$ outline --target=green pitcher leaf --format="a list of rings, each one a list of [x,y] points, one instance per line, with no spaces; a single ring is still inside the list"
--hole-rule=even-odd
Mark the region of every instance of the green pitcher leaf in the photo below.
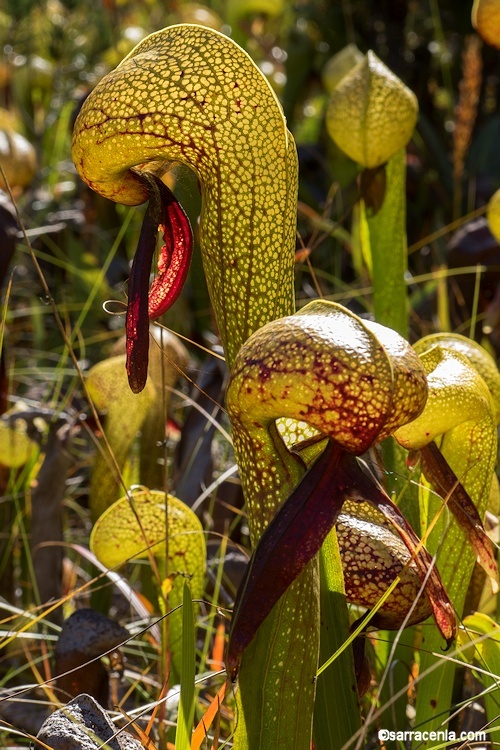
[[[406,336],[408,324],[407,295],[404,277],[407,265],[405,184],[406,180],[406,158],[405,147],[412,135],[417,121],[418,107],[416,96],[378,58],[373,52],[369,51],[340,81],[331,93],[326,122],[329,134],[342,150],[356,162],[365,168],[360,180],[362,202],[359,217],[359,232],[363,254],[372,278],[374,315],[377,321],[398,331],[401,335]]]
[[[363,256],[370,259],[369,265],[373,288],[373,311],[377,322],[394,329],[406,337],[408,326],[408,305],[405,275],[407,267],[406,214],[405,185],[406,181],[406,152],[401,148],[382,169],[385,176],[385,188],[379,207],[368,205],[368,197],[362,190],[361,213],[360,220],[364,229],[361,234]]]
[[[22,410],[15,410],[11,410],[4,415],[4,420],[0,421],[0,464],[7,467],[14,468],[19,468],[26,464],[29,460],[37,454],[39,448],[35,441],[28,434],[27,424],[22,417]],[[19,419],[15,419],[15,415],[16,411],[19,413]]]
[[[150,345],[149,351],[148,374],[156,390],[156,395],[144,417],[139,434],[140,451],[139,482],[147,487],[163,488],[165,479],[164,453],[163,442],[165,438],[165,423],[169,413],[172,391],[181,373],[185,372],[189,361],[188,352],[177,336],[161,326],[152,323],[149,328]],[[126,337],[122,336],[113,347],[113,354],[126,354]],[[123,373],[119,380],[123,383]]]
[[[247,335],[269,320],[294,310],[293,280],[297,184],[296,146],[288,133],[280,104],[265,77],[245,52],[224,35],[202,26],[180,25],[162,30],[142,40],[117,68],[101,80],[84,103],[75,124],[72,155],[79,174],[95,191],[117,202],[135,206],[149,199],[149,192],[136,170],[157,171],[165,161],[177,161],[192,167],[198,176],[202,194],[200,241],[208,284],[229,366]]]
[[[206,561],[205,540],[200,521],[190,508],[172,495],[165,496],[165,492],[145,490],[132,493],[131,498],[123,497],[106,510],[95,523],[90,540],[90,547],[98,559],[109,568],[113,568],[133,559],[147,558],[151,552],[160,564],[160,569],[166,574],[176,574],[169,596],[169,603],[172,611],[183,602],[183,579],[188,578],[193,599],[199,599],[203,594]],[[170,633],[169,648],[179,670],[181,657],[182,608],[171,613],[169,617]]]
[[[423,351],[424,343],[418,347],[421,361],[425,368],[429,387],[429,397],[425,410],[416,420],[397,430],[396,438],[406,449],[419,449],[436,440],[449,465],[472,498],[480,514],[484,515],[489,494],[496,456],[497,435],[494,403],[488,385],[468,358],[458,351],[437,343]]]
[[[485,349],[476,342],[464,336],[454,333],[436,333],[425,337],[415,344],[414,348],[418,353],[423,352],[438,344],[448,349],[459,352],[465,356],[481,376],[488,387],[493,401],[496,422],[500,425],[500,374],[494,359]]]
[[[376,55],[370,50],[359,63],[352,68],[341,80],[332,92],[326,118],[328,132],[342,150],[355,161],[366,168],[374,168],[385,163],[410,140],[416,124],[418,112],[418,104],[415,96],[398,77],[394,75]]]
[[[240,351],[231,374],[226,400],[236,440],[245,439],[257,461],[268,451],[278,451],[274,424],[279,417],[303,421],[331,439],[331,443],[296,489],[269,522],[257,545],[237,600],[229,648],[229,670],[234,674],[239,656],[255,635],[257,628],[287,587],[306,566],[335,522],[347,496],[358,494],[376,505],[395,526],[420,566],[422,582],[432,566],[428,556],[424,564],[416,552],[418,540],[387,496],[368,480],[352,459],[342,458],[346,454],[362,454],[372,445],[421,413],[427,398],[427,387],[422,366],[411,348],[398,334],[375,323],[367,323],[338,304],[315,300],[293,316],[270,323],[252,335]],[[440,584],[430,574],[429,599],[446,639],[453,637],[455,625],[453,613]],[[246,471],[241,482],[258,482],[258,475]],[[259,498],[261,517],[267,503],[262,491]],[[282,482],[282,477],[275,470],[274,482]],[[298,458],[294,470],[302,471]]]
[[[422,363],[427,373],[429,396],[425,409],[417,419],[396,431],[395,437],[407,449],[421,449],[434,441],[451,469],[472,500],[480,519],[484,517],[490,494],[497,453],[496,411],[490,389],[471,359],[462,352],[463,340],[452,347],[431,337],[416,344]],[[462,614],[466,594],[475,561],[475,553],[471,547],[466,532],[446,512],[442,512],[426,541],[429,551],[437,556],[437,562],[445,587],[458,614]],[[417,717],[419,722],[425,722],[426,729],[435,729],[441,721],[441,715],[450,709],[455,665],[449,661],[440,663],[440,669],[421,679],[417,700]],[[442,508],[432,487],[432,474],[427,478],[431,485],[421,482],[420,499],[422,534],[428,528]],[[436,662],[433,653],[439,650],[437,634],[432,631],[424,631],[420,669],[422,673]]]
[[[128,456],[132,443],[145,419],[146,415],[156,398],[156,390],[151,380],[147,381],[146,386],[140,395],[132,393],[128,385],[124,356],[117,356],[102,361],[91,368],[87,377],[87,389],[98,411],[106,411],[105,431],[111,455],[101,440],[101,450],[97,452],[92,472],[90,487],[90,505],[92,516],[95,520],[116,500],[123,488],[118,471],[122,471]]]
[[[241,349],[231,375],[227,396],[228,410],[238,433],[255,435],[259,442],[270,441],[263,434],[278,419],[283,417],[305,422],[336,441],[343,449],[359,455],[392,433],[396,427],[413,419],[423,410],[427,395],[427,386],[423,368],[413,350],[397,333],[370,321],[363,321],[341,305],[316,299],[293,316],[275,321],[260,329]]]
[[[147,558],[150,550],[158,559],[165,559],[166,555],[168,534],[168,573],[178,572],[190,577],[192,590],[199,596],[204,577],[205,561],[205,548],[203,531],[200,521],[190,508],[172,495],[168,495],[166,503],[165,493],[160,491],[141,490],[133,493],[130,500],[126,497],[121,498],[105,511],[95,523],[91,536],[91,548],[102,563],[111,568],[121,565],[131,559]]]
[[[322,71],[322,80],[324,85],[328,92],[332,92],[337,85],[352,68],[363,60],[363,55],[355,44],[351,43],[344,47],[330,58],[325,65]]]

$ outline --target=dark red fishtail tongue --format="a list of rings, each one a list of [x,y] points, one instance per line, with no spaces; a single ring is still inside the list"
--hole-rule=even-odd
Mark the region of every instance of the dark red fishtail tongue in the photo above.
[[[258,629],[281,596],[319,550],[325,537],[337,520],[345,498],[344,476],[340,469],[342,451],[333,441],[329,441],[326,448],[298,486],[278,511],[265,530],[254,551],[236,595],[228,646],[226,664],[228,674],[232,679],[236,678],[242,653],[253,639]]]
[[[431,556],[417,536],[399,508],[392,502],[387,494],[372,474],[367,475],[361,468],[360,460],[346,454],[343,464],[343,469],[352,489],[348,497],[354,501],[369,503],[383,514],[397,532],[411,554],[421,580],[425,585],[425,589],[431,608],[434,619],[448,647],[456,637],[457,631],[457,624],[453,606],[445,590],[438,571]]]
[[[130,275],[128,292],[129,296],[126,319],[127,357],[127,373],[131,390],[135,393],[142,391],[146,383],[148,370],[149,335],[149,320],[159,317],[175,302],[181,291],[189,269],[193,245],[193,238],[190,223],[184,211],[170,189],[155,175],[135,172],[137,176],[147,185],[150,197]],[[161,250],[158,262],[158,274],[149,290],[151,266],[155,251],[159,228],[162,232],[165,243]]]
[[[448,505],[458,524],[466,534],[469,542],[476,555],[477,561],[492,581],[493,589],[495,594],[498,587],[498,569],[493,545],[484,528],[482,520],[473,501],[447,462],[434,440],[419,450],[423,473],[436,491]]]
[[[454,612],[432,559],[404,517],[382,488],[362,470],[357,458],[346,453],[330,440],[326,449],[278,511],[265,530],[254,551],[236,596],[226,660],[228,674],[234,679],[237,673],[242,653],[253,639],[258,629],[281,596],[319,550],[327,534],[336,522],[345,500],[367,501],[374,506],[391,522],[412,555],[425,588],[436,622],[448,645],[456,635],[456,622]]]

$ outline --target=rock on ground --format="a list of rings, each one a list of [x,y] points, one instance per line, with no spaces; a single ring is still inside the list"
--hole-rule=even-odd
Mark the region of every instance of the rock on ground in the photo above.
[[[37,736],[38,739],[55,750],[96,750],[104,744],[112,750],[142,750],[142,744],[125,731],[119,732],[104,709],[90,695],[82,694],[75,698],[64,707],[54,712],[43,724]]]

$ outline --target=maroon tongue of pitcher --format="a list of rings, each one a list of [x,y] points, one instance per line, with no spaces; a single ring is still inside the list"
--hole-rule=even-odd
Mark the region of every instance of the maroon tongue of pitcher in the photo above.
[[[168,187],[157,177],[151,174],[136,174],[147,186],[150,197],[148,207],[143,221],[140,237],[130,272],[128,292],[129,298],[126,317],[127,361],[127,371],[130,388],[135,393],[142,391],[146,383],[148,370],[149,335],[149,321],[159,317],[172,306],[182,290],[189,268],[193,247],[193,236],[189,220],[182,207]],[[159,230],[163,233],[164,244],[158,257],[158,273],[149,289],[150,273]]]

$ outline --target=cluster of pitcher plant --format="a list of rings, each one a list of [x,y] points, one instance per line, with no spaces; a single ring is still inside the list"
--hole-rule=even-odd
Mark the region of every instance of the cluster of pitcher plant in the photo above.
[[[326,669],[316,680],[319,654],[333,653],[349,633],[335,643],[327,619],[347,622],[345,599],[373,612],[363,625],[396,630],[433,616],[436,626],[426,644],[428,652],[453,643],[476,559],[496,586],[496,559],[482,523],[495,483],[497,427],[500,416],[500,376],[492,357],[476,343],[455,334],[428,336],[412,347],[407,343],[405,204],[405,150],[419,113],[414,95],[369,51],[334,88],[327,114],[327,129],[338,145],[360,165],[360,214],[364,254],[372,274],[374,323],[329,300],[315,300],[295,312],[294,273],[298,171],[296,149],[275,93],[259,69],[239,46],[215,30],[180,24],[148,36],[89,94],[75,124],[72,155],[79,174],[98,194],[130,206],[149,201],[129,280],[125,354],[116,357],[113,376],[92,372],[89,388],[103,394],[118,420],[125,414],[153,415],[160,385],[148,372],[151,320],[160,317],[177,299],[188,272],[193,240],[188,218],[161,176],[173,161],[194,169],[201,189],[200,246],[216,323],[230,376],[225,399],[245,504],[253,552],[235,602],[226,656],[227,678],[237,683],[237,724],[234,738],[235,748],[310,748],[313,729],[316,747],[335,747],[321,716],[325,695],[357,710],[353,664],[341,681]],[[118,487],[95,493],[93,549],[110,567],[156,543],[149,554],[162,561],[161,576],[179,568],[192,575],[192,598],[202,594],[204,551],[200,523],[188,508],[157,486],[136,494],[113,505]],[[420,534],[425,536],[425,546],[386,490],[376,466],[380,443],[400,462],[403,455],[420,478]],[[162,538],[167,510],[169,529],[189,531],[194,544],[183,561],[176,559],[176,534],[171,535],[167,562]],[[113,406],[113,388],[126,374],[131,387],[130,406]],[[153,283],[149,281],[159,233],[163,239]],[[136,517],[141,517],[140,535],[129,536]],[[104,488],[106,472],[102,468],[94,487]],[[355,671],[360,686],[367,681],[360,666]],[[173,605],[183,599],[173,585]],[[440,538],[447,527],[446,556]],[[326,595],[332,608],[320,611]]]

